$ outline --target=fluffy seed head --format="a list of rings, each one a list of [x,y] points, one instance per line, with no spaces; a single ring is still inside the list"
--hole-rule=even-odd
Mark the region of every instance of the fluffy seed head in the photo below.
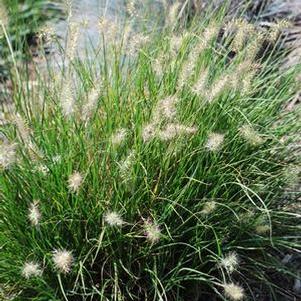
[[[150,140],[156,136],[156,130],[157,132],[156,125],[152,123],[150,124],[148,124],[143,127],[142,132],[142,137],[144,142],[146,142]]]
[[[144,34],[137,33],[132,35],[130,41],[129,41],[127,46],[129,54],[133,55],[143,48],[148,41],[149,41],[149,37],[144,35]]]
[[[208,138],[207,142],[205,146],[209,151],[214,151],[212,152],[218,151],[221,147],[224,141],[224,136],[223,134],[215,133],[211,133]]]
[[[180,35],[173,35],[170,40],[170,48],[171,54],[173,58],[176,58],[179,53],[179,52],[184,41],[186,41],[190,36],[191,38],[191,33],[187,31],[185,31]]]
[[[237,253],[233,252],[230,252],[227,256],[223,257],[220,262],[220,266],[225,269],[230,273],[232,273],[238,267],[239,263],[239,259]]]
[[[260,225],[256,225],[255,230],[256,233],[262,235],[263,235],[269,232],[270,230],[270,226],[267,224],[258,224]]]
[[[175,123],[171,123],[167,124],[164,130],[159,131],[158,135],[161,140],[166,141],[176,138],[177,136],[186,135],[191,135],[196,133],[197,132],[197,128],[193,127],[188,127],[184,125]]]
[[[207,215],[211,214],[216,208],[216,204],[217,205],[215,201],[209,201],[205,203],[201,212],[202,214]]]
[[[234,25],[236,32],[235,36],[232,42],[232,49],[236,52],[240,51],[243,47],[245,43],[247,38],[253,33],[255,29],[254,26],[245,20],[241,19],[237,19],[235,20],[233,25]]]
[[[245,295],[244,290],[242,287],[233,283],[228,283],[223,285],[225,294],[226,297],[234,301],[239,301],[243,299]]]
[[[164,58],[165,57],[161,54],[160,56],[155,59],[154,60],[152,64],[152,66],[153,70],[158,77],[161,77],[163,74]]]
[[[128,133],[126,129],[122,128],[120,129],[113,135],[111,139],[111,143],[116,146],[117,146],[123,143],[126,138],[127,134]]]
[[[46,165],[42,164],[37,165],[34,169],[34,171],[36,171],[44,175],[45,176],[49,173],[49,169]]]
[[[55,32],[54,28],[48,25],[42,27],[40,31],[38,36],[40,41],[41,41],[47,44],[48,43],[52,42],[56,36],[56,32]]]
[[[121,177],[123,180],[123,181],[127,182],[129,180],[132,173],[132,169],[135,162],[135,152],[133,151],[131,151],[125,159],[124,161],[119,164],[119,168]]]
[[[75,23],[71,23],[69,27],[68,37],[66,49],[66,56],[71,62],[74,58],[74,57],[76,49],[79,36],[79,25]]]
[[[253,127],[249,125],[243,125],[239,130],[241,136],[251,145],[256,146],[262,144],[264,141],[262,137],[260,137]]]
[[[88,93],[87,101],[86,101],[82,108],[82,112],[81,119],[84,121],[91,117],[95,111],[95,108],[96,110],[99,94],[99,93],[98,89],[94,88]]]
[[[273,23],[268,34],[269,40],[273,42],[275,42],[283,30],[288,28],[292,25],[289,21],[285,20],[281,20],[276,23]]]
[[[39,264],[35,262],[29,261],[31,262],[26,262],[23,267],[22,272],[23,278],[24,276],[27,280],[28,279],[32,277],[37,277],[42,275],[42,270],[40,268]]]
[[[124,222],[121,217],[117,212],[107,212],[104,217],[104,219],[107,224],[111,226],[115,226],[119,227],[123,225]]]
[[[117,38],[119,31],[119,27],[117,23],[117,22],[109,20],[108,18],[102,17],[99,20],[98,25],[99,33],[105,37],[110,39],[110,42],[114,42]],[[125,32],[125,36],[126,35],[129,33]],[[127,39],[126,37],[125,42]]]
[[[153,120],[157,123],[161,121],[161,119],[166,119],[170,120],[174,118],[175,118],[177,112],[176,111],[176,105],[178,101],[179,100],[175,97],[177,96],[169,96],[159,101],[155,109],[153,116]]]
[[[209,71],[207,70],[209,69],[206,69],[201,72],[199,77],[196,83],[193,85],[192,90],[194,93],[200,96],[205,94],[204,92],[206,85],[206,83]]]
[[[172,4],[169,10],[167,17],[167,21],[170,26],[174,26],[177,22],[178,20],[179,8],[180,8],[182,4],[181,5],[180,1],[176,1],[176,2]]]
[[[82,176],[79,172],[75,171],[74,173],[69,176],[68,183],[68,187],[71,192],[77,192],[79,189],[83,181],[83,177]]]
[[[52,157],[52,161],[55,165],[56,164],[60,163],[62,159],[61,155],[54,155],[56,156]]]
[[[215,81],[212,87],[210,92],[207,95],[208,102],[210,103],[216,98],[222,94],[227,88],[230,85],[229,76],[225,76]]]
[[[0,144],[0,167],[4,168],[2,169],[7,169],[16,162],[16,144],[12,143],[2,142],[4,143]]]
[[[155,243],[159,241],[161,236],[161,231],[159,227],[159,226],[152,222],[148,220],[144,222],[144,229],[147,241],[148,240],[151,244]]]
[[[12,117],[12,121],[15,125],[20,139],[21,140],[27,145],[28,144],[31,142],[30,135],[31,132],[26,122],[20,114],[14,114]]]
[[[212,25],[205,29],[205,30],[203,34],[198,42],[193,48],[189,54],[187,60],[183,66],[181,71],[179,75],[179,84],[178,82],[179,87],[181,87],[187,83],[187,81],[191,76],[192,75],[196,65],[197,65],[197,61],[202,52],[207,48],[210,42],[218,31],[217,27],[213,25]]]
[[[62,250],[55,250],[53,253],[52,259],[55,267],[59,272],[67,274],[68,273],[71,271],[71,267],[74,260],[73,256],[71,251],[68,251],[64,249],[60,249]]]
[[[33,226],[37,226],[39,223],[41,219],[41,214],[39,208],[39,202],[36,200],[31,203],[29,207],[28,217],[30,222]]]
[[[135,1],[133,0],[129,0],[131,1],[128,1],[126,6],[126,10],[130,17],[131,18],[137,17],[137,13],[135,5]]]
[[[64,81],[61,94],[61,100],[60,102],[64,116],[67,117],[71,116],[74,113],[75,109],[75,101],[74,96],[71,85],[71,81],[68,79]]]

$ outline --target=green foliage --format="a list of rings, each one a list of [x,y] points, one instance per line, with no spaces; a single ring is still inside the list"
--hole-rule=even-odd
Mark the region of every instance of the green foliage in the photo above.
[[[296,271],[281,262],[282,255],[300,249],[300,215],[289,211],[290,202],[284,202],[284,192],[288,173],[298,174],[298,157],[290,148],[301,126],[297,121],[301,111],[285,112],[283,106],[295,94],[294,79],[298,70],[279,72],[279,62],[274,54],[254,66],[256,54],[260,48],[258,33],[253,31],[244,41],[244,46],[230,59],[233,35],[222,34],[224,26],[223,16],[194,26],[179,40],[167,29],[159,35],[153,34],[148,43],[141,48],[137,47],[138,36],[121,44],[107,42],[95,56],[94,62],[73,60],[59,77],[50,77],[49,82],[40,81],[35,91],[27,89],[15,93],[16,111],[3,131],[9,142],[3,142],[0,156],[3,169],[1,176],[0,227],[0,280],[5,294],[16,294],[16,300],[190,300],[198,294],[206,301],[214,294],[221,300],[240,300],[239,294],[234,298],[227,290],[227,284],[234,283],[244,288],[245,300],[255,300],[258,293],[278,301],[284,295],[287,301],[294,294],[292,288]],[[54,249],[72,251],[73,261],[70,272],[63,273],[60,264],[54,260]],[[44,273],[35,277],[24,277],[24,264],[31,261],[37,262]],[[231,253],[239,258],[229,267],[224,259]],[[124,48],[131,49],[132,56],[124,62]],[[80,173],[79,178],[69,178],[76,171]],[[13,160],[15,146],[17,159]],[[118,216],[108,215],[114,211]]]

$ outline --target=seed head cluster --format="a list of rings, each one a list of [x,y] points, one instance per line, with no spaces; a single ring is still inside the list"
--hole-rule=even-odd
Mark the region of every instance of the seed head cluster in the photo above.
[[[161,237],[161,232],[160,228],[157,224],[152,222],[148,220],[144,222],[144,229],[146,238],[149,242],[153,244],[159,241]]]
[[[219,133],[211,133],[209,136],[205,146],[208,150],[214,152],[218,151],[221,147],[224,141],[224,135]]]
[[[26,278],[28,279],[32,277],[38,277],[42,275],[42,271],[39,264],[35,262],[31,261],[30,261],[24,264],[22,271],[22,275]]]
[[[111,141],[113,145],[117,146],[121,144],[125,141],[126,138],[128,133],[127,129],[122,128],[118,130],[117,131],[117,132],[112,136]]]
[[[29,209],[28,216],[30,223],[34,226],[38,226],[39,223],[41,219],[41,213],[39,209],[39,203],[36,199],[33,203],[30,204]]]
[[[225,295],[226,297],[233,301],[238,301],[243,300],[245,296],[244,289],[240,286],[236,284],[232,283],[226,283],[225,285],[224,283],[224,287]]]
[[[81,174],[77,171],[74,172],[74,173],[69,176],[68,183],[68,187],[71,193],[72,192],[78,192],[79,189],[83,181],[83,178]]]
[[[210,214],[216,209],[217,205],[215,201],[207,201],[204,205],[202,211],[200,212],[204,215],[208,215]]]
[[[262,137],[258,134],[252,126],[248,125],[243,125],[239,130],[240,134],[250,145],[255,146],[262,144],[264,141]]]
[[[124,222],[121,217],[117,212],[107,212],[104,217],[106,223],[110,226],[115,226],[119,227],[123,225]]]
[[[0,167],[4,169],[7,169],[13,165],[16,161],[16,146],[18,146],[14,143],[2,142],[4,143],[0,144]]]
[[[59,272],[66,274],[70,272],[71,271],[71,267],[73,263],[74,259],[71,251],[68,251],[64,249],[58,249],[60,250],[55,250],[53,253],[52,259],[55,267]]]
[[[220,262],[220,266],[226,270],[230,273],[234,272],[237,268],[239,264],[239,259],[237,253],[233,252],[228,253],[226,256],[222,258]]]

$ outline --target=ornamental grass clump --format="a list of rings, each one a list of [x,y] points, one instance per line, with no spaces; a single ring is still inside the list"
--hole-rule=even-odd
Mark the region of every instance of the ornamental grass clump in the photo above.
[[[242,68],[242,64],[254,56],[254,42],[262,32],[253,29],[250,35],[235,37],[236,31],[226,35],[224,18],[218,15],[188,28],[183,42],[176,53],[169,44],[174,33],[167,28],[159,35],[153,33],[142,46],[135,43],[135,54],[127,52],[126,41],[104,45],[105,49],[96,52],[93,61],[79,61],[72,48],[66,56],[73,61],[66,66],[60,82],[40,82],[37,87],[43,98],[43,106],[34,106],[36,94],[22,93],[21,89],[14,94],[17,122],[9,122],[1,129],[3,135],[0,147],[1,176],[0,181],[0,284],[19,300],[92,300],[159,300],[170,301],[193,300],[199,295],[201,300],[254,300],[255,296],[277,300],[291,300],[295,297],[294,286],[298,273],[298,265],[291,266],[281,261],[286,254],[293,254],[300,250],[300,215],[291,210],[297,199],[287,197],[287,170],[300,166],[300,159],[291,147],[300,131],[300,109],[284,111],[285,104],[295,96],[295,79],[299,68],[280,72],[277,46],[270,55],[254,59]],[[163,53],[166,59],[160,73],[155,72],[153,64]],[[246,89],[243,82],[247,77],[250,81]],[[229,56],[234,47],[238,53]],[[37,166],[48,172],[40,172]]]

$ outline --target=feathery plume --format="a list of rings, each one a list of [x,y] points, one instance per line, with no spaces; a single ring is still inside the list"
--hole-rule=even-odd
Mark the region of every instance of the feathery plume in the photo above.
[[[39,208],[39,202],[36,200],[31,203],[29,207],[28,217],[30,222],[32,226],[38,226],[39,223],[41,219],[41,214]]]
[[[245,43],[247,38],[254,33],[255,30],[254,25],[253,25],[245,20],[241,19],[235,19],[234,22],[233,26],[235,27],[236,33],[231,45],[233,50],[236,52],[240,51],[243,47]]]
[[[133,34],[130,40],[127,45],[127,49],[129,54],[133,55],[139,51],[140,51],[141,48],[145,46],[145,45],[149,40],[150,38],[144,34],[138,33],[134,34]]]
[[[208,102],[210,103],[224,92],[224,91],[231,83],[228,75],[225,76],[215,81],[212,86],[211,90],[207,95]]]
[[[131,1],[127,1],[126,10],[130,17],[130,18],[134,18],[138,16],[135,5],[135,1],[133,0],[129,0]]]
[[[131,151],[124,161],[121,163],[119,163],[119,167],[120,173],[121,178],[125,181],[129,180],[129,176],[132,174],[131,169],[132,169],[135,162],[135,152],[133,151]]]
[[[234,301],[239,301],[243,299],[245,295],[244,290],[242,287],[233,283],[228,283],[223,285],[225,294],[226,297]]]
[[[173,56],[177,55],[177,54],[181,47],[184,36],[179,36],[173,35],[170,40],[170,48],[171,52],[173,55]]]
[[[229,252],[225,257],[221,258],[220,262],[220,266],[226,270],[230,273],[231,273],[235,270],[236,270],[239,264],[239,259],[237,253],[233,252]]]
[[[115,41],[117,37],[119,30],[118,24],[114,21],[112,21],[108,19],[105,17],[101,17],[98,22],[98,25],[99,33],[105,36],[105,37],[109,37],[111,41]],[[127,36],[129,33],[127,27],[125,35]],[[125,41],[127,40],[126,38]]]
[[[25,144],[29,144],[31,141],[31,140],[30,136],[31,132],[25,121],[20,114],[17,113],[12,116],[12,120],[16,127],[18,134],[20,138]]]
[[[35,262],[31,261],[30,262],[26,262],[23,267],[22,272],[23,278],[24,276],[27,280],[28,279],[32,277],[37,277],[42,275],[42,271],[39,264]]]
[[[265,35],[261,32],[259,32],[255,34],[253,40],[248,43],[246,47],[247,52],[246,50],[245,60],[249,60],[253,61],[256,57],[257,54],[260,49],[261,46],[265,39]]]
[[[163,74],[164,58],[165,57],[161,54],[160,56],[153,60],[152,66],[153,70],[158,77],[161,77]]]
[[[145,232],[146,238],[149,242],[153,244],[159,241],[161,237],[161,231],[158,225],[157,225],[149,220],[146,220],[143,227]]]
[[[197,45],[198,53],[200,53],[208,47],[210,43],[217,34],[218,34],[219,30],[218,26],[215,24],[210,24],[204,31],[202,35],[200,37],[201,42]]]
[[[88,119],[92,116],[96,109],[98,101],[99,95],[98,89],[94,88],[88,93],[87,101],[86,101],[82,108],[82,112],[81,119],[84,121]]]
[[[144,142],[146,142],[152,139],[156,136],[157,130],[156,125],[154,123],[150,123],[150,124],[145,125],[142,130],[142,138]]]
[[[256,233],[260,235],[263,235],[269,232],[270,232],[270,226],[267,224],[258,224],[260,225],[256,225],[255,230]]]
[[[197,132],[197,128],[193,127],[188,127],[184,125],[176,123],[170,123],[166,125],[165,129],[158,132],[158,135],[161,140],[166,141],[173,139],[178,136],[185,135],[191,135],[196,133]]]
[[[38,37],[40,41],[46,44],[50,43],[51,42],[55,39],[56,35],[56,33],[53,27],[46,25],[47,26],[42,27],[40,31],[39,32]]]
[[[197,64],[198,59],[201,54],[209,45],[211,41],[218,32],[218,27],[214,25],[211,25],[207,28],[206,28],[203,34],[197,44],[194,46],[189,54],[187,59],[183,66],[181,71],[179,75],[179,87],[181,87],[186,84],[187,81],[191,76]]]
[[[253,64],[252,61],[248,60],[239,64],[235,70],[235,71],[231,77],[231,85],[233,89],[237,89],[239,90],[241,94],[246,94],[250,91],[251,83],[252,85],[252,80],[256,74],[257,70],[261,67],[257,64]]]
[[[265,140],[261,137],[259,135],[252,126],[248,125],[243,125],[239,130],[240,135],[251,145],[256,146],[262,144],[264,141]]]
[[[216,208],[217,205],[215,201],[209,201],[205,203],[201,212],[204,215],[208,215],[212,213]]]
[[[0,165],[3,169],[7,169],[16,162],[16,146],[18,146],[14,143],[2,142],[4,143],[0,144]]]
[[[44,175],[45,176],[49,173],[49,169],[46,165],[42,164],[40,164],[36,166],[35,167],[33,171],[36,172],[38,172]]]
[[[192,90],[194,93],[200,96],[206,94],[205,92],[206,84],[209,72],[209,70],[208,69],[204,69],[200,74],[199,78],[195,84],[193,85]]]
[[[177,24],[179,12],[179,9],[181,6],[182,5],[180,1],[176,1],[176,2],[172,4],[169,10],[167,17],[167,22],[169,26],[173,26]]]
[[[73,0],[64,0],[65,10],[66,8],[67,16],[68,20],[70,20],[72,16],[72,6]]]
[[[71,23],[69,26],[68,34],[68,38],[66,48],[66,56],[71,62],[74,58],[76,49],[79,36],[79,25],[75,23]]]
[[[73,264],[74,258],[71,251],[68,251],[64,249],[59,249],[61,250],[55,250],[53,253],[52,259],[55,267],[59,272],[66,274],[70,272],[72,264]]]
[[[104,217],[105,222],[109,225],[111,226],[115,226],[119,227],[123,225],[124,223],[124,222],[121,217],[117,212],[107,212]]]
[[[28,126],[25,121],[20,114],[13,114],[12,117],[12,122],[15,124],[20,141],[21,140],[22,140],[29,153],[30,157],[33,161],[37,159],[37,157],[42,158],[43,156],[42,152],[41,152],[31,138],[31,130]]]
[[[72,192],[78,192],[79,189],[82,184],[83,180],[83,178],[81,174],[79,172],[75,171],[74,173],[69,176],[68,183],[68,187],[71,193]]]
[[[176,105],[178,101],[177,97],[175,96],[169,96],[163,99],[158,102],[154,111],[153,118],[153,119],[155,123],[159,123],[162,119],[172,120],[176,115]]]
[[[62,159],[61,155],[54,155],[56,156],[52,157],[52,161],[55,165],[56,164],[60,163]]]
[[[60,102],[63,113],[64,116],[67,117],[71,116],[74,113],[75,109],[75,101],[72,88],[70,79],[66,79],[63,84],[61,95],[61,99]]]
[[[268,37],[271,42],[275,42],[278,38],[282,31],[292,26],[291,22],[290,22],[287,20],[281,20],[276,23],[273,23],[271,26],[269,31],[268,32]]]
[[[215,133],[211,133],[209,136],[205,146],[209,151],[215,152],[219,150],[220,150],[221,147],[224,141],[224,136],[223,134]]]
[[[9,119],[8,121],[7,114],[4,112],[0,112],[0,126],[3,126],[9,124]]]
[[[111,139],[111,143],[115,146],[117,146],[121,144],[125,141],[126,138],[128,133],[127,129],[122,128],[120,129],[113,135]]]
[[[159,138],[164,141],[167,141],[172,139],[180,135],[187,135],[196,133],[197,129],[194,127],[188,127],[181,124],[172,123],[168,123],[164,130],[159,132]]]

